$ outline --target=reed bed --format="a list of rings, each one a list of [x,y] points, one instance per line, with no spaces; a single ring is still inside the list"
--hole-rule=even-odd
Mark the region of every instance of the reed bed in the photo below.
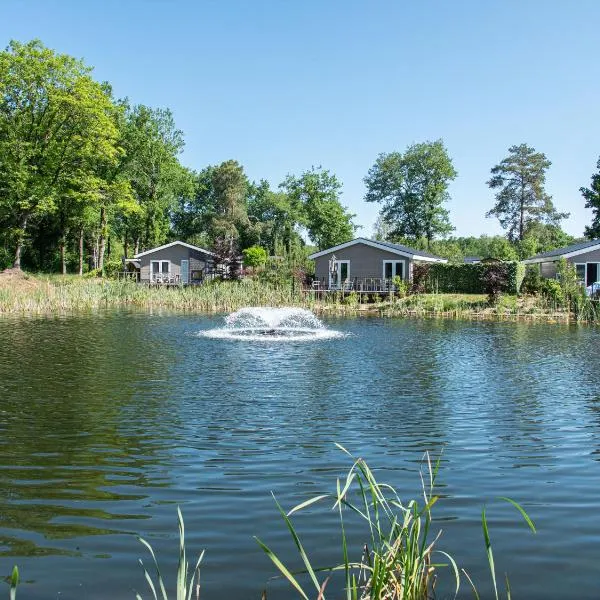
[[[29,286],[19,282],[15,285],[0,286],[0,314],[22,313],[39,314],[58,312],[82,311],[113,307],[161,308],[205,312],[230,312],[249,305],[288,306],[293,305],[310,307],[312,303],[292,286],[276,286],[247,279],[238,282],[216,281],[199,286],[179,287],[152,287],[125,280],[105,280],[68,277],[32,277],[27,280]]]
[[[122,307],[144,309],[155,308],[210,313],[232,312],[245,306],[294,306],[308,308],[318,314],[354,315],[367,313],[390,317],[419,317],[470,320],[497,320],[595,323],[600,321],[600,303],[583,297],[568,308],[540,295],[518,297],[504,294],[496,306],[489,306],[486,296],[474,294],[417,294],[401,297],[390,295],[372,297],[349,293],[334,293],[321,297],[312,292],[303,292],[299,285],[266,283],[249,278],[239,281],[213,281],[200,286],[168,287],[141,285],[129,280],[82,278],[77,276],[27,275],[3,279],[0,273],[0,314],[41,314],[64,313]]]

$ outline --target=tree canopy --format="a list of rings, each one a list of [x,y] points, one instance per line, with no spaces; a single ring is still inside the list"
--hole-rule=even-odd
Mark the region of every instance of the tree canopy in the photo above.
[[[233,158],[195,170],[182,164],[185,138],[169,108],[152,107],[115,97],[109,83],[95,81],[92,67],[79,60],[45,47],[38,39],[27,43],[12,42],[0,54],[0,269],[10,266],[49,271],[102,273],[107,263],[114,272],[123,258],[176,239],[210,248],[238,265],[240,252],[248,248],[263,262],[262,248],[268,255],[286,259],[291,271],[307,256],[309,242],[322,249],[351,240],[356,232],[355,217],[342,202],[342,183],[333,172],[320,166],[287,175],[282,182],[251,181],[242,164]],[[457,173],[442,140],[411,144],[405,151],[380,154],[364,179],[367,202],[380,204],[375,237],[417,246],[457,261],[468,255],[502,258],[521,258],[573,242],[559,224],[568,215],[557,212],[543,185],[550,160],[525,144],[509,148],[509,155],[493,168],[488,185],[497,192],[495,205],[487,214],[498,218],[508,235],[448,239],[453,229],[447,208],[448,190]],[[587,206],[593,210],[593,222],[586,230],[587,237],[600,237],[600,159],[589,188],[580,188]]]
[[[441,139],[436,141],[410,145],[404,153],[394,152],[387,154],[380,154],[364,179],[367,190],[365,201],[382,203],[381,218],[390,228],[390,235],[411,240],[426,239],[428,248],[437,236],[445,236],[454,229],[450,223],[448,210],[443,205],[449,199],[448,185],[458,175]]]
[[[491,189],[497,189],[495,206],[487,213],[487,217],[497,217],[502,227],[507,230],[508,238],[512,241],[523,241],[527,230],[533,223],[543,223],[558,226],[561,220],[569,217],[568,213],[560,213],[556,211],[551,196],[547,194],[544,188],[546,178],[545,174],[551,163],[544,154],[525,144],[509,147],[509,155],[491,169],[492,177],[487,183]]]
[[[596,167],[597,166],[598,172],[592,175],[590,187],[589,188],[581,187],[580,190],[585,200],[585,208],[591,208],[592,210],[593,216],[591,225],[585,227],[585,236],[590,239],[596,239],[600,238],[600,159],[599,157]]]
[[[310,239],[320,250],[329,247],[351,240],[354,236],[356,228],[353,222],[354,215],[350,213],[341,203],[340,199],[342,185],[335,175],[324,169],[314,167],[310,170],[304,172],[298,177],[289,175],[280,186],[288,195],[292,207],[299,217],[300,223],[306,227]]]

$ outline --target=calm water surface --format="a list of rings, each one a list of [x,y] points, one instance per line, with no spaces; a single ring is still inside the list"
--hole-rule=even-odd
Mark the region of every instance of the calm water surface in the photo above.
[[[286,586],[269,580],[276,571],[252,538],[257,535],[296,565],[297,556],[269,492],[288,508],[316,494],[332,490],[349,463],[333,442],[339,442],[368,460],[382,478],[405,491],[407,500],[419,492],[419,464],[425,450],[443,454],[436,525],[444,530],[439,546],[450,551],[490,597],[480,522],[481,507],[486,502],[499,574],[509,571],[514,598],[600,598],[600,333],[597,329],[524,324],[364,319],[327,321],[327,326],[349,333],[345,338],[308,343],[262,343],[202,338],[197,333],[222,324],[221,317],[116,312],[73,317],[0,320],[0,576],[19,563],[24,581],[19,596],[23,599],[87,599],[148,597],[137,558],[147,558],[134,533],[151,540],[172,583],[177,556],[176,505],[180,505],[185,516],[190,550],[207,549],[203,575],[203,598],[258,599],[266,586],[272,599],[293,597]],[[334,514],[324,507],[299,516],[299,529],[317,562],[337,563],[341,555]],[[532,535],[514,510],[493,498],[507,495],[522,502],[537,524],[538,534]],[[452,586],[449,575],[438,594],[443,598]],[[466,584],[461,597],[470,597]]]

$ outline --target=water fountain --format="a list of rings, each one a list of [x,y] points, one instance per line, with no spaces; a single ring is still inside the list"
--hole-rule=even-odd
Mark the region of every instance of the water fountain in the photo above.
[[[213,338],[260,341],[283,341],[287,340],[304,341],[329,339],[342,336],[340,332],[329,329],[312,313],[306,309],[296,308],[245,307],[225,317],[225,327],[200,332],[202,336]]]

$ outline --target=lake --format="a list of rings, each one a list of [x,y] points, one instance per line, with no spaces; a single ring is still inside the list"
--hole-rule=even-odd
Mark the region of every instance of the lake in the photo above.
[[[266,587],[269,599],[294,597],[287,585],[270,579],[277,571],[253,538],[257,535],[296,567],[300,561],[270,493],[287,509],[319,493],[332,492],[351,464],[334,442],[365,458],[381,478],[405,492],[406,501],[420,493],[419,471],[424,452],[442,456],[434,528],[444,530],[437,546],[450,552],[489,598],[490,589],[480,518],[486,503],[499,580],[508,571],[514,598],[600,598],[600,351],[600,331],[593,328],[543,324],[366,318],[325,320],[326,326],[346,334],[338,339],[281,342],[211,339],[198,333],[221,325],[224,318],[183,314],[114,312],[73,316],[0,320],[0,576],[19,564],[23,580],[18,596],[22,599],[89,599],[149,597],[138,558],[150,561],[136,534],[153,544],[168,582],[174,582],[178,552],[176,506],[184,513],[190,558],[206,547],[202,579],[202,598],[258,599]],[[336,514],[327,504],[297,516],[304,543],[317,563],[334,564],[342,560]],[[534,536],[514,508],[496,497],[506,495],[522,503],[539,529]],[[443,573],[438,596],[452,595],[452,574]],[[358,541],[351,551],[359,560],[362,548]],[[472,597],[464,580],[460,597]]]

